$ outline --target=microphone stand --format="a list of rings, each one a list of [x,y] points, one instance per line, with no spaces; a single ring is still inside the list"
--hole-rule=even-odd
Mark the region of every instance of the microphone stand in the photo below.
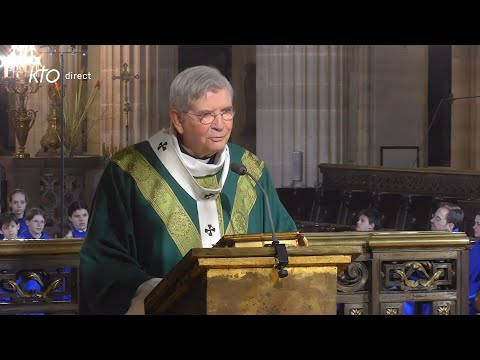
[[[272,234],[272,245],[264,245],[267,246],[273,246],[275,249],[275,256],[278,262],[278,264],[274,267],[278,270],[278,274],[280,278],[284,278],[288,276],[288,272],[285,268],[288,264],[288,256],[285,244],[280,244],[277,238],[270,205],[269,200],[267,194],[265,190],[259,182],[253,175],[249,173],[246,167],[241,163],[232,163],[230,166],[231,171],[241,176],[248,175],[260,189],[262,191],[266,205],[270,223]]]
[[[453,99],[453,95],[448,96],[450,97],[442,97],[439,103],[433,116],[429,126],[428,126],[427,130],[424,135],[420,146],[418,150],[418,153],[420,153],[424,146],[427,137],[431,128],[435,122],[437,115],[442,103],[445,101],[449,101],[449,100]],[[419,165],[417,163],[417,158],[416,158],[412,165],[412,168]]]
[[[452,101],[464,99],[480,98],[480,95],[473,96],[457,97],[453,97],[453,94],[449,95],[451,96],[446,97],[442,97],[432,118],[432,120],[422,140],[422,142],[419,148],[419,154],[422,149],[423,149],[425,141],[428,135],[431,128],[434,123],[442,103],[445,101],[454,102]],[[415,167],[417,164],[417,160],[416,158],[411,167]]]
[[[264,197],[271,226],[272,236],[272,244],[265,246],[273,246],[275,249],[275,256],[278,260],[278,264],[274,267],[278,269],[278,274],[280,278],[284,278],[288,276],[288,272],[285,268],[288,264],[288,255],[285,244],[280,244],[277,238],[276,233],[274,228],[274,224],[271,210],[268,198],[266,192],[256,178],[247,171],[245,171],[245,174],[252,178],[259,187],[263,193]]]

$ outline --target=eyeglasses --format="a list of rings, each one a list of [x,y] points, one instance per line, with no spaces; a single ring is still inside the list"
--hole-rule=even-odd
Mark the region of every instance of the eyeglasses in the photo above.
[[[221,115],[224,121],[232,121],[235,114],[235,112],[234,108],[229,108],[225,110],[216,114],[209,112],[197,114],[184,111],[185,114],[189,115],[193,115],[197,117],[202,124],[207,125],[211,124],[215,119],[217,115]]]

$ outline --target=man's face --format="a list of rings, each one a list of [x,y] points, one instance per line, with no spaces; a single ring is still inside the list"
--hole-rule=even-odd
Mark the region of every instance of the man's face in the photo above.
[[[356,231],[373,231],[374,227],[374,224],[369,221],[368,217],[364,215],[360,215],[359,219],[357,222]]]
[[[450,231],[450,233],[453,229],[454,225],[455,224],[449,223],[448,224],[446,219],[449,211],[447,208],[441,207],[440,207],[432,217],[431,222],[431,230],[434,231]]]
[[[17,239],[19,228],[19,224],[18,224],[13,221],[11,221],[9,225],[3,225],[1,229],[1,234],[2,232],[5,238],[5,239],[12,240]]]
[[[225,121],[220,113],[224,111],[232,108],[232,100],[228,91],[224,89],[219,91],[210,91],[204,96],[196,100],[188,111],[188,114],[172,110],[170,116],[177,131],[181,136],[181,142],[184,148],[192,155],[199,158],[210,156],[223,150],[230,136],[233,126],[233,120]],[[200,122],[200,116],[206,113],[217,114],[211,124],[205,125]]]

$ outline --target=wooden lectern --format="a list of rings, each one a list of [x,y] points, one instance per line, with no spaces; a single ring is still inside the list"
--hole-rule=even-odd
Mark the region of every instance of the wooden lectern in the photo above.
[[[297,233],[276,234],[279,241],[287,246],[288,264],[285,268],[289,275],[280,279],[275,247],[267,246],[272,234],[257,234],[239,235],[222,238],[214,248],[196,248],[189,251],[184,257],[145,299],[145,314],[217,314],[221,315],[258,314],[272,315],[277,314],[336,314],[337,274],[345,269],[352,260],[352,253],[360,253],[360,249],[342,248],[335,246],[320,246],[313,248],[308,247],[303,237]]]

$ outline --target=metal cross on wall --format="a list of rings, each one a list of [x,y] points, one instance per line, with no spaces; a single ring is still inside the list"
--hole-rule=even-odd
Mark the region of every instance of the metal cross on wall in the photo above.
[[[128,84],[131,79],[139,79],[141,75],[131,75],[128,69],[127,63],[123,63],[123,69],[119,76],[113,75],[112,78],[114,80],[119,79],[123,81],[124,89],[124,102],[122,110],[125,114],[126,144],[127,147],[129,144],[129,113],[131,108],[128,97]]]

